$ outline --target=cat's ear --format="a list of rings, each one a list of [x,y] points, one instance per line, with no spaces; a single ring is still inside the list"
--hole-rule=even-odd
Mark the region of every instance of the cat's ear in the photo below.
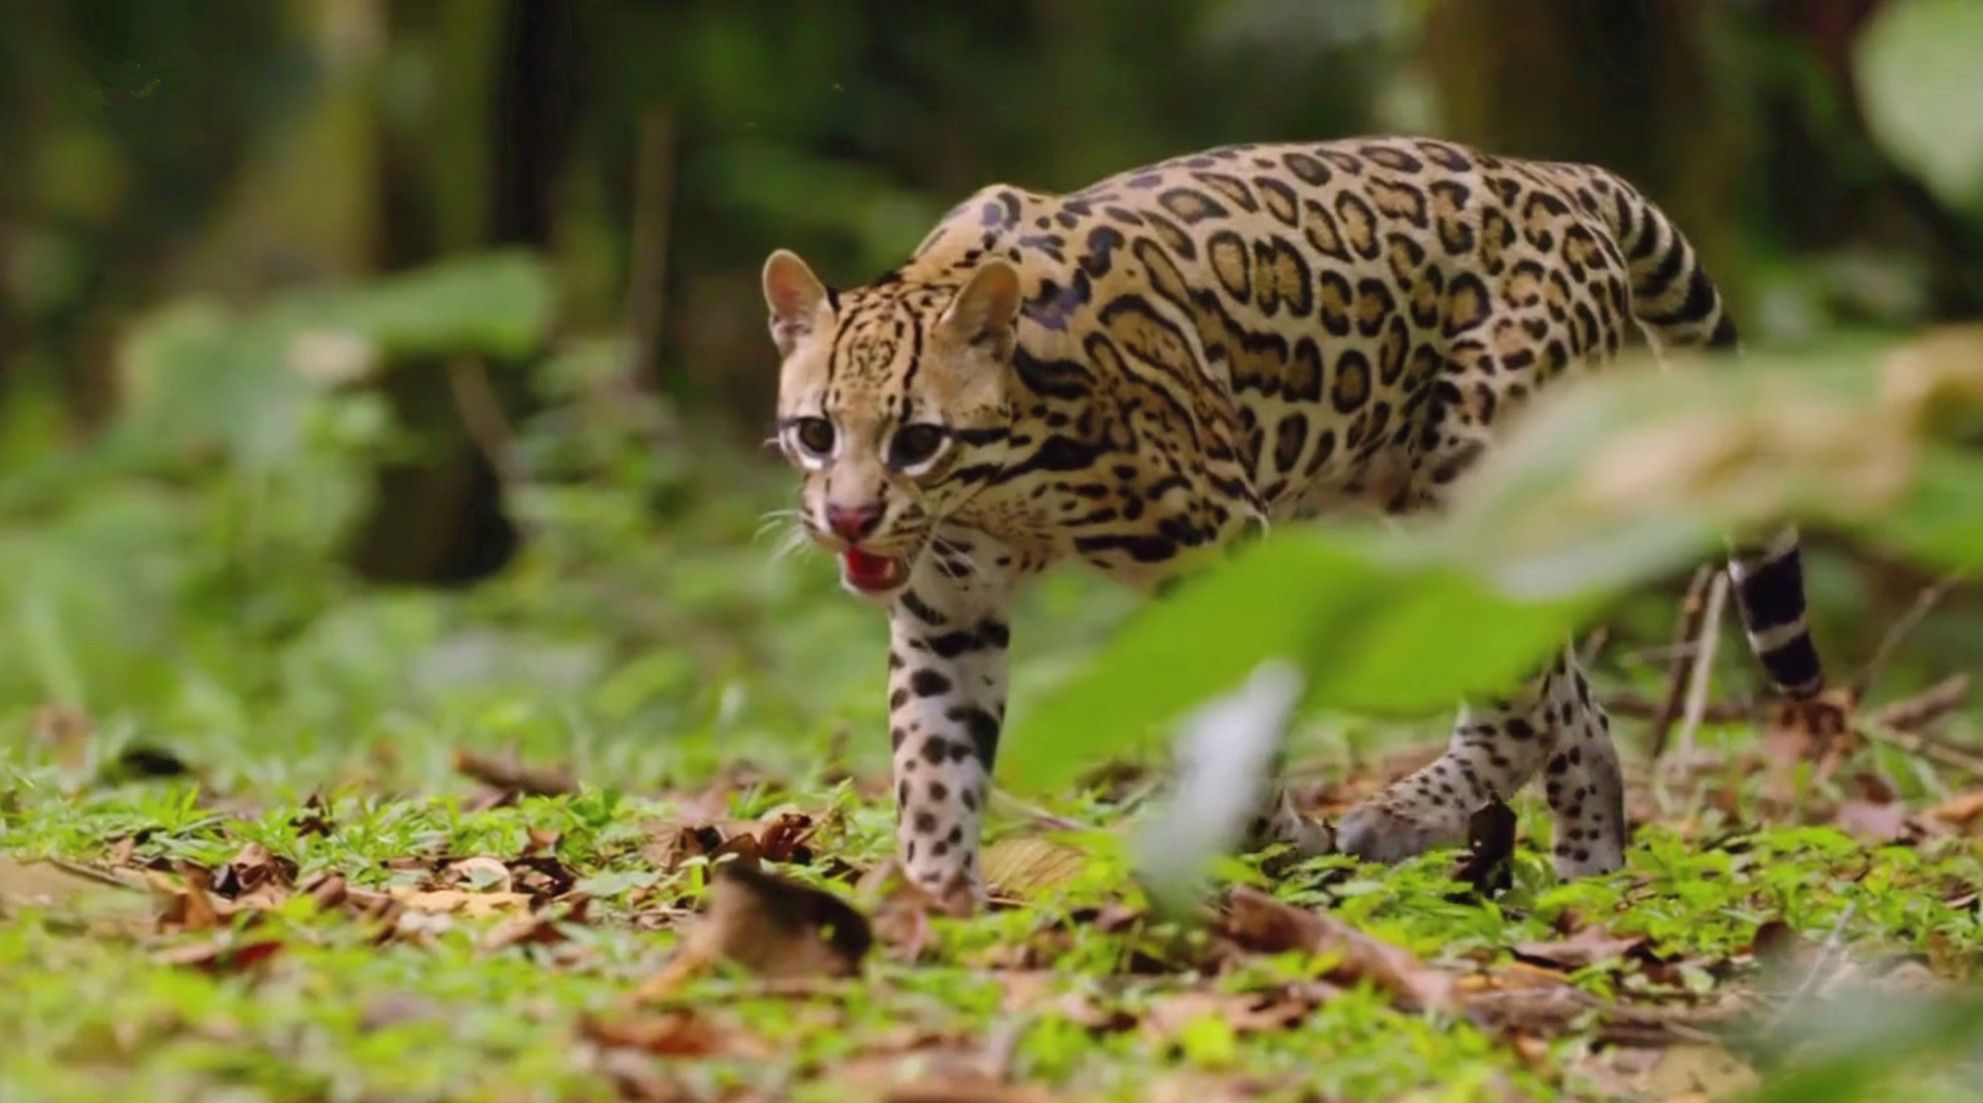
[[[1020,306],[1020,279],[1015,267],[1001,260],[990,260],[980,265],[967,282],[956,294],[938,322],[938,329],[960,344],[985,348],[1000,359],[1010,354],[1016,335],[1015,327]]]
[[[778,249],[767,258],[762,275],[763,291],[770,314],[770,332],[782,356],[789,355],[799,340],[809,334],[830,327],[832,310],[827,290],[801,258],[790,250]]]

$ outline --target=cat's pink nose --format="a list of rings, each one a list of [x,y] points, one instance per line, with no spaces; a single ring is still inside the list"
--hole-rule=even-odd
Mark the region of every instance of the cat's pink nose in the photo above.
[[[828,527],[837,535],[850,542],[857,542],[872,533],[881,520],[883,509],[878,503],[851,507],[828,505],[825,511]]]

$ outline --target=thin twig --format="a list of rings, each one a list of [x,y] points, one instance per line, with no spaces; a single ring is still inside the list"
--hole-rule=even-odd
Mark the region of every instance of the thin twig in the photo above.
[[[979,1054],[979,1063],[982,1074],[994,1083],[1003,1083],[1011,1080],[1018,1047],[1031,1023],[1026,1016],[1011,1016],[994,1023],[986,1035]]]
[[[1670,651],[1666,696],[1654,713],[1649,727],[1654,762],[1664,754],[1671,726],[1687,695],[1693,663],[1698,649],[1694,641],[1701,631],[1701,622],[1706,613],[1705,595],[1715,568],[1703,564],[1696,571],[1682,600],[1681,610]]]
[[[1934,721],[1955,711],[1960,707],[1967,692],[1969,680],[1968,675],[1957,673],[1908,698],[1886,704],[1868,715],[1867,719],[1872,723],[1905,731],[1918,731]]]
[[[1587,634],[1579,651],[1578,660],[1581,667],[1588,671],[1595,664],[1610,640],[1610,631],[1608,626],[1600,625]]]
[[[1677,660],[1684,660],[1692,656],[1695,644],[1691,639],[1620,650],[1617,654],[1619,663],[1642,666],[1657,664],[1670,664]],[[1676,620],[1676,628],[1681,623]]]
[[[447,364],[447,377],[454,402],[470,438],[494,471],[503,492],[513,491],[523,476],[513,448],[514,436],[489,381],[485,365],[478,358],[451,359]]]
[[[456,771],[498,789],[530,796],[556,796],[576,792],[577,784],[564,768],[526,765],[513,758],[499,757],[469,749],[456,751],[455,764]]]
[[[1084,831],[1088,825],[1055,814],[1023,800],[1000,788],[992,788],[991,801],[1000,807],[1003,812],[1028,819],[1051,830],[1068,831]]]
[[[1860,737],[1876,742],[1883,743],[1941,766],[1959,770],[1974,776],[1983,777],[1983,753],[1930,739],[1915,732],[1909,732],[1862,720],[1852,728]]]
[[[1618,717],[1638,719],[1650,719],[1657,716],[1663,704],[1644,695],[1625,691],[1603,696],[1602,703],[1607,712]],[[1724,724],[1759,719],[1761,714],[1751,703],[1738,700],[1724,700],[1707,703],[1701,718],[1704,723]]]
[[[69,874],[96,882],[128,890],[145,891],[146,886],[140,881],[134,881],[111,871],[104,870],[81,863],[61,858],[49,858],[48,864]]]
[[[1890,625],[1874,652],[1852,685],[1853,701],[1862,701],[1866,699],[1878,676],[1902,640],[1915,629],[1928,613],[1962,577],[1961,572],[1954,572],[1943,577],[1921,591],[1906,612]]]
[[[1688,678],[1685,707],[1678,742],[1683,755],[1690,755],[1694,749],[1694,738],[1705,713],[1713,662],[1717,648],[1719,628],[1728,588],[1728,575],[1722,571],[1713,571],[1698,636],[1699,643]]]

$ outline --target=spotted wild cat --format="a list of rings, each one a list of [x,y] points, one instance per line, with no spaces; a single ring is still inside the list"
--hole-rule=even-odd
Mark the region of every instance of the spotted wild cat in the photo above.
[[[1634,188],[1600,167],[1500,158],[1439,140],[1376,138],[1322,143],[1230,146],[1124,173],[1063,197],[992,185],[949,212],[904,265],[858,289],[832,291],[789,251],[769,257],[763,283],[781,363],[777,441],[802,474],[802,524],[840,559],[845,587],[886,607],[891,627],[888,686],[901,857],[914,880],[941,891],[979,891],[978,833],[1006,704],[1008,610],[1017,587],[1053,562],[1074,559],[1149,589],[1235,534],[1269,522],[1364,507],[1400,513],[1436,507],[1538,388],[1599,368],[1641,332],[1660,347],[1732,345],[1736,333],[1687,239]],[[1462,707],[1446,755],[1344,817],[1334,842],[1357,854],[1389,861],[1462,838],[1470,811],[1541,773],[1555,820],[1554,857],[1565,876],[1617,867],[1626,838],[1621,782],[1607,720],[1569,652],[1508,698]],[[1777,690],[1801,699],[1823,687],[1808,631],[1795,537],[1791,534],[1731,565],[1753,644]],[[1262,823],[1266,835],[1315,849],[1330,841],[1276,794]]]

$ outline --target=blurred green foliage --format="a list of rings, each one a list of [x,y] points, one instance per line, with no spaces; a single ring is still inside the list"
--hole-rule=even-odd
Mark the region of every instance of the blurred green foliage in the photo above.
[[[1867,31],[1856,52],[1856,71],[1873,131],[1895,158],[1921,177],[1944,203],[1983,225],[1983,117],[1973,108],[1983,86],[1975,60],[1983,49],[1983,6],[1961,0],[1909,0],[1889,6]]]

